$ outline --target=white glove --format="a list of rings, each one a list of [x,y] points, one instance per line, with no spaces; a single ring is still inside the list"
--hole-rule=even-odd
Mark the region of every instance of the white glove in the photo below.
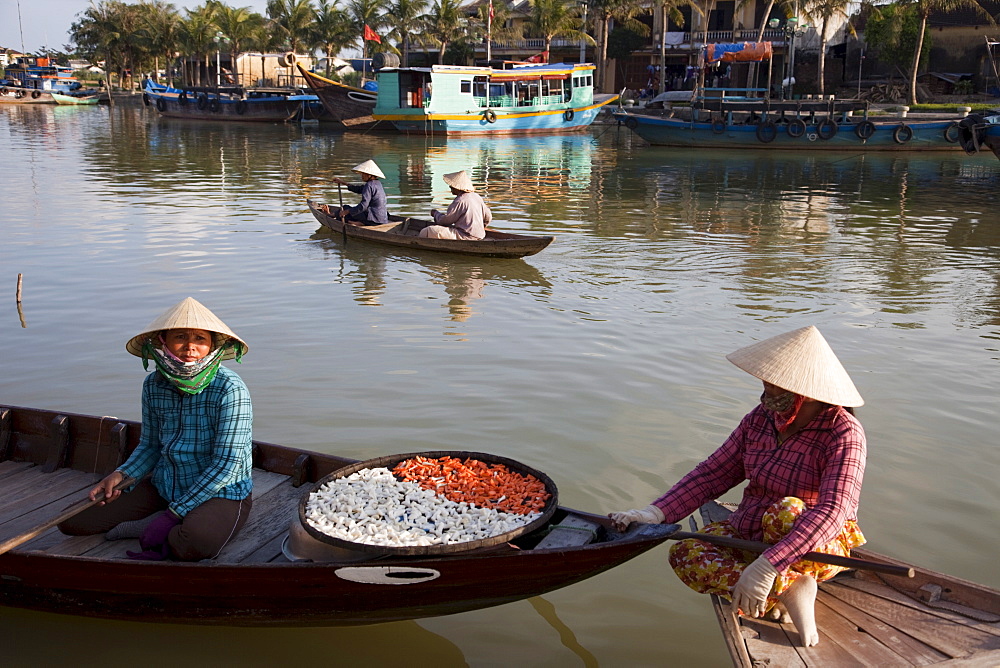
[[[636,522],[654,524],[658,524],[663,522],[665,517],[662,511],[656,506],[650,505],[643,509],[635,509],[619,512],[613,512],[608,515],[617,531],[625,531],[631,523]]]
[[[768,597],[778,573],[768,560],[761,556],[747,566],[743,571],[732,593],[732,602],[736,607],[752,617],[761,617],[765,611]]]

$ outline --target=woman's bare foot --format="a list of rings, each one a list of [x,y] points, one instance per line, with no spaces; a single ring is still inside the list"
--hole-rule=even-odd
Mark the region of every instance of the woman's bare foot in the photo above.
[[[794,625],[799,633],[803,646],[808,647],[818,645],[819,637],[815,621],[815,601],[818,588],[816,581],[812,576],[802,575],[796,579],[788,589],[779,597],[780,601],[785,607]]]

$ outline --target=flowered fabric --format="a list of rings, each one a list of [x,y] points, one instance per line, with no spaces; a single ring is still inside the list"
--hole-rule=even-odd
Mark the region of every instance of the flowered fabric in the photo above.
[[[730,600],[732,592],[744,569],[760,555],[753,552],[718,546],[695,539],[685,539],[674,544],[669,551],[669,561],[678,577],[690,588],[700,593],[716,594]],[[763,542],[775,544],[792,531],[796,522],[806,510],[806,504],[799,498],[785,497],[768,508],[762,519]],[[768,599],[767,608],[771,608],[778,597],[802,574],[810,575],[820,582],[830,579],[846,568],[800,559],[779,572]],[[856,522],[848,520],[835,539],[813,551],[849,557],[851,548],[865,544],[865,539]],[[728,520],[707,524],[699,533],[738,538],[740,537]]]

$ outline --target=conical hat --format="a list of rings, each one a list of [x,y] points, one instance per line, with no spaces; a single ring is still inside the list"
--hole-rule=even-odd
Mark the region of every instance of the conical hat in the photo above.
[[[468,192],[475,192],[476,189],[467,173],[463,170],[458,172],[446,174],[442,177],[447,185],[458,190]]]
[[[386,177],[373,160],[368,160],[351,169],[354,172],[368,174],[383,179]]]
[[[826,403],[849,407],[863,406],[864,402],[846,371],[825,339],[815,326],[809,326],[770,338],[740,349],[728,355],[727,359],[739,368],[764,381],[791,392]]]
[[[143,344],[146,339],[162,330],[188,328],[201,329],[232,338],[242,344],[244,355],[248,350],[247,344],[241,339],[223,322],[210,310],[195,299],[188,297],[162,314],[146,327],[144,331],[130,339],[126,345],[126,350],[133,355],[141,357]],[[222,359],[231,359],[235,357],[235,351],[229,350]]]

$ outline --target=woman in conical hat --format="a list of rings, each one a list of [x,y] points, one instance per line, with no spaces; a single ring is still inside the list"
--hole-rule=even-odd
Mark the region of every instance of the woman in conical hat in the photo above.
[[[131,558],[147,560],[198,560],[215,557],[244,525],[251,509],[252,429],[252,405],[247,387],[236,373],[220,365],[223,360],[234,359],[239,363],[249,347],[222,320],[195,299],[189,297],[168,310],[126,343],[126,351],[141,358],[146,369],[152,360],[156,369],[145,377],[142,393],[142,429],[140,442],[127,460],[89,492],[92,501],[102,492],[106,500],[60,525],[61,531],[74,536],[107,532],[106,538],[139,538],[141,551],[128,553]],[[113,489],[129,477],[139,481],[126,492]]]
[[[446,211],[442,213],[436,209],[432,210],[431,214],[435,224],[426,226],[420,231],[419,236],[426,238],[480,240],[486,237],[486,228],[492,220],[492,212],[477,191],[469,175],[464,171],[445,174],[443,179],[456,197]]]
[[[748,413],[720,448],[646,508],[610,513],[609,517],[620,530],[635,522],[676,522],[738,485],[749,480],[738,508],[727,520],[706,525],[701,532],[769,543],[773,545],[759,556],[693,539],[678,541],[670,550],[670,564],[684,583],[700,593],[714,593],[730,600],[744,615],[789,614],[805,647],[819,643],[813,610],[818,581],[829,579],[843,568],[800,560],[810,550],[845,556],[866,541],[857,524],[857,511],[866,457],[866,434],[850,408],[863,405],[862,397],[820,331],[812,326],[781,334],[741,349],[727,356],[733,364],[763,381],[760,404]]]
[[[341,207],[338,212],[338,217],[345,221],[368,226],[379,225],[388,223],[387,198],[380,179],[386,178],[382,171],[374,161],[370,159],[352,168],[352,171],[361,175],[363,183],[359,184],[352,184],[338,177],[333,178],[334,182],[346,186],[350,191],[361,195],[361,200],[355,207]]]

